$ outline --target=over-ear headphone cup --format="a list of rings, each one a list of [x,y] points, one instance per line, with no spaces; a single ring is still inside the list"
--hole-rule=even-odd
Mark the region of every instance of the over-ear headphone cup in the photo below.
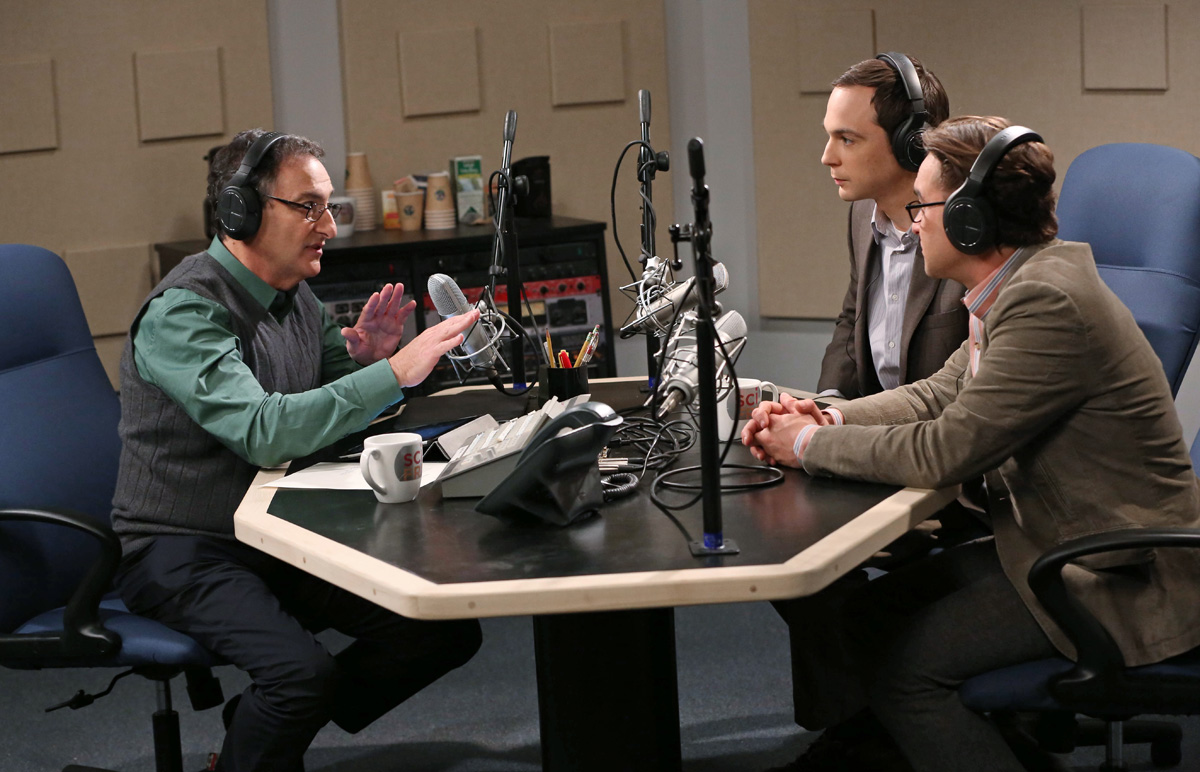
[[[972,197],[952,197],[945,207],[943,218],[943,227],[951,244],[959,251],[966,254],[980,254],[988,249],[994,242],[994,218],[990,205],[985,199]]]
[[[908,171],[917,172],[926,154],[923,142],[923,135],[925,127],[923,120],[914,120],[915,115],[911,117],[898,127],[892,137],[892,147],[894,156],[901,167]]]
[[[222,227],[231,238],[242,241],[252,238],[258,230],[261,220],[261,204],[257,192],[250,188],[231,186],[222,190],[218,202],[218,219]]]

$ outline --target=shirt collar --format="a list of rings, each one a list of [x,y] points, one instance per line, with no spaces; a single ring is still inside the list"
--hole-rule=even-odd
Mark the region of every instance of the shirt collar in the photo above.
[[[970,314],[980,319],[984,319],[994,303],[1005,278],[1024,251],[1026,247],[1020,247],[1005,262],[990,273],[986,278],[965,294],[963,301]]]
[[[873,237],[876,244],[882,246],[884,239],[890,238],[898,240],[901,246],[901,250],[907,251],[915,242],[915,236],[911,229],[901,233],[895,225],[879,207],[876,202],[873,212],[871,222]]]
[[[276,289],[255,274],[235,257],[221,241],[219,236],[215,236],[207,251],[213,258],[217,260],[254,299],[277,318],[281,319],[291,311],[296,290],[282,291]]]

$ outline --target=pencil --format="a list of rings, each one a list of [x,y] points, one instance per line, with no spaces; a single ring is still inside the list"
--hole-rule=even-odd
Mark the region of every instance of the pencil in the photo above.
[[[547,328],[546,335],[546,349],[549,360],[549,367],[553,368],[556,366],[554,354],[549,330]]]

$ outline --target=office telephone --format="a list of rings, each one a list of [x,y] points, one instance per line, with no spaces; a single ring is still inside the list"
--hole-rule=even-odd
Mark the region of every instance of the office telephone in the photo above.
[[[610,406],[599,402],[585,402],[566,409],[539,429],[529,441],[511,472],[476,506],[476,510],[486,514],[512,516],[531,515],[557,525],[566,525],[598,509],[604,499],[597,456],[623,420]]]
[[[580,395],[564,402],[553,397],[536,411],[505,422],[483,431],[454,451],[440,477],[443,496],[449,498],[485,496],[514,470],[523,451],[537,432],[565,411],[585,403],[590,395]]]

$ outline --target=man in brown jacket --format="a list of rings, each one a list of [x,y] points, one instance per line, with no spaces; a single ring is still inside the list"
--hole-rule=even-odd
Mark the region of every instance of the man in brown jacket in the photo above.
[[[845,607],[841,628],[855,660],[841,675],[846,688],[885,725],[914,769],[1020,772],[1023,768],[990,722],[961,706],[955,690],[967,678],[999,667],[1075,651],[1037,602],[1026,582],[1028,570],[1038,556],[1066,539],[1118,529],[1165,526],[1200,527],[1200,493],[1160,361],[1123,305],[1099,278],[1088,245],[1055,240],[1052,155],[1037,135],[996,118],[955,118],[926,134],[927,156],[917,177],[912,211],[929,274],[963,282],[972,323],[969,338],[937,374],[919,382],[822,411],[808,399],[766,404],[757,410],[742,439],[760,459],[803,468],[809,473],[924,487],[952,486],[983,474],[995,539],[964,544],[866,585]],[[1156,662],[1200,645],[1200,557],[1189,551],[1111,555],[1071,565],[1065,574],[1071,591],[1105,626],[1131,666]]]

